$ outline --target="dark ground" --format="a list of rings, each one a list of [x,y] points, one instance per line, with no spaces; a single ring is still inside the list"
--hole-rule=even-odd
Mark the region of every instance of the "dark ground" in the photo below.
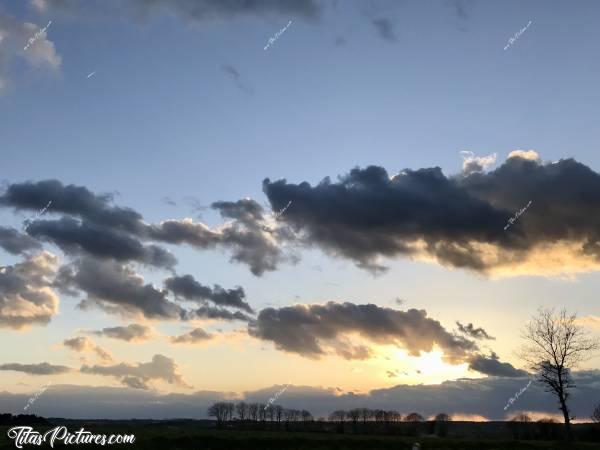
[[[53,425],[31,425],[37,431],[42,432],[59,425],[66,425],[71,433],[82,427],[96,434],[135,434],[136,442],[132,445],[105,445],[106,449],[120,449],[124,448],[174,450],[179,449],[234,450],[241,449],[338,450],[354,449],[367,450],[383,449],[410,450],[414,442],[420,442],[422,450],[526,450],[542,449],[565,450],[600,450],[600,443],[578,441],[570,446],[562,441],[549,441],[502,439],[462,439],[454,438],[368,435],[360,434],[342,434],[334,432],[243,430],[226,429],[222,430],[214,429],[214,423],[207,421],[69,421],[58,419],[48,419]],[[7,437],[8,426],[0,426],[0,449],[15,448],[14,441]],[[96,448],[92,445],[67,446],[60,443],[54,448]],[[26,445],[23,449],[50,448],[48,444],[42,446]],[[322,424],[327,430],[333,424]]]

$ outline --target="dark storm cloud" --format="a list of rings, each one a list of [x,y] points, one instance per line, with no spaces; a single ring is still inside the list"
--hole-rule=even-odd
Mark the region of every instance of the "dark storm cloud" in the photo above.
[[[397,37],[394,31],[394,24],[390,19],[386,18],[379,18],[377,19],[373,19],[371,22],[376,29],[381,38],[385,40],[393,42],[397,40]]]
[[[203,342],[212,338],[212,335],[200,328],[196,328],[190,332],[179,336],[175,336],[170,339],[172,343],[183,343],[192,344],[200,342]]]
[[[41,363],[31,364],[8,363],[4,364],[0,364],[0,370],[9,371],[16,371],[26,373],[32,375],[56,375],[66,373],[71,371],[72,369],[68,367],[59,365],[53,365],[46,362]]]
[[[143,227],[142,218],[140,214],[129,208],[122,208],[110,205],[114,197],[110,194],[95,194],[84,187],[72,185],[63,185],[59,180],[45,180],[37,182],[29,182],[10,184],[0,199],[0,204],[18,210],[24,210],[39,211],[50,202],[52,206],[46,214],[63,213],[86,219],[94,224],[124,230],[130,232],[139,232]]]
[[[375,389],[363,394],[341,393],[334,388],[299,386],[290,386],[279,400],[285,408],[308,409],[315,417],[326,416],[334,410],[348,410],[359,407],[365,407],[373,409],[398,410],[404,415],[416,410],[428,418],[443,411],[454,416],[456,421],[463,415],[473,415],[492,420],[503,420],[514,415],[512,408],[507,411],[503,409],[508,400],[528,384],[529,377],[516,378],[486,377],[481,379],[463,379],[436,384],[400,385],[389,388]],[[269,386],[253,391],[248,391],[240,398],[227,392],[203,391],[190,394],[162,394],[156,391],[111,387],[61,385],[54,383],[36,403],[36,413],[45,417],[67,417],[87,419],[131,419],[132,417],[150,419],[181,418],[207,419],[206,410],[213,403],[228,398],[250,402],[262,402],[283,386]],[[570,408],[576,417],[588,417],[595,407],[600,396],[600,370],[573,373],[577,387],[570,398]],[[514,406],[516,410],[538,412],[548,415],[557,413],[555,399],[534,381]],[[0,402],[7,411],[22,409],[31,394],[14,394],[0,392]]]
[[[467,335],[472,338],[477,339],[482,339],[495,340],[495,338],[490,336],[483,328],[475,328],[472,323],[464,325],[457,321],[456,323],[459,329],[459,331]]]
[[[511,377],[521,377],[529,375],[526,371],[517,369],[509,363],[504,363],[500,362],[498,356],[492,351],[490,358],[479,354],[472,357],[469,362],[469,368],[471,369],[490,376]]]
[[[146,241],[157,241],[174,244],[188,244],[204,250],[225,249],[230,251],[232,260],[249,266],[252,272],[258,277],[267,271],[274,271],[281,262],[292,258],[284,255],[277,240],[280,235],[279,230],[266,234],[264,209],[254,200],[245,199],[234,202],[216,202],[211,206],[229,222],[214,229],[190,219],[176,220],[167,220],[157,225],[145,223],[141,214],[132,209],[113,206],[111,194],[95,194],[83,186],[65,185],[55,179],[43,181],[9,184],[0,198],[0,206],[21,210],[38,211],[51,200],[53,206],[48,209],[48,215],[63,215],[55,220],[35,220],[26,228],[30,238],[17,235],[7,229],[0,229],[0,244],[13,251],[34,246],[35,242],[31,237],[54,243],[71,256],[79,256],[83,252],[99,258],[111,258],[121,262],[137,262],[171,270],[177,261],[173,255],[157,245],[142,243]]]
[[[0,327],[19,329],[34,325],[45,325],[49,323],[53,316],[58,314],[59,298],[50,288],[58,266],[58,258],[48,252],[44,252],[23,262],[3,267],[0,271]]]
[[[600,215],[593,213],[600,210],[600,175],[584,165],[571,159],[542,164],[533,152],[514,151],[501,166],[490,172],[446,177],[439,168],[404,170],[392,178],[382,167],[357,168],[333,183],[328,177],[313,187],[307,182],[296,184],[266,179],[262,185],[274,210],[293,200],[293,207],[280,218],[295,230],[307,244],[319,246],[330,254],[354,260],[361,267],[379,269],[378,259],[382,257],[409,256],[484,273],[520,273],[547,273],[563,271],[567,265],[572,270],[600,269]],[[533,204],[507,232],[504,228],[508,219],[532,200]],[[533,252],[548,254],[549,249],[554,252],[542,266]]]
[[[144,246],[135,238],[130,235],[120,231],[85,221],[80,222],[71,218],[64,217],[58,220],[37,220],[31,223],[27,229],[28,234],[37,238],[51,241],[60,247],[65,253],[76,254],[83,250],[91,255],[103,258],[113,258],[118,261],[135,261],[158,267],[172,268],[177,262],[174,256],[167,251],[155,245]]]
[[[215,308],[207,306],[203,306],[197,309],[196,309],[190,313],[190,317],[201,319],[203,318],[210,319],[217,319],[228,320],[232,321],[236,320],[248,322],[253,320],[253,318],[239,311],[233,312],[223,309],[219,308]]]
[[[0,247],[9,253],[16,255],[21,255],[32,250],[40,250],[42,247],[40,243],[27,234],[21,233],[17,230],[13,228],[8,228],[0,226]]]
[[[220,285],[215,285],[212,289],[197,282],[192,275],[170,277],[165,280],[165,287],[172,292],[178,297],[188,300],[203,302],[210,301],[219,306],[227,306],[241,309],[249,313],[255,313],[249,304],[244,301],[245,295],[243,288],[238,286],[234,289],[225,290]]]
[[[152,329],[144,325],[136,324],[130,324],[126,326],[108,327],[98,331],[92,331],[91,334],[99,336],[122,340],[129,342],[139,342],[147,340],[152,336]]]
[[[347,335],[354,333],[373,344],[393,345],[406,349],[410,355],[417,356],[424,352],[432,351],[435,344],[443,350],[445,360],[451,362],[464,362],[472,351],[477,349],[476,344],[463,338],[450,334],[438,321],[427,317],[426,311],[413,309],[402,311],[382,307],[372,304],[356,305],[348,302],[344,303],[329,302],[324,305],[299,305],[284,307],[279,309],[267,308],[260,311],[257,320],[249,323],[248,331],[251,336],[274,343],[278,349],[299,354],[311,358],[320,358],[332,349],[338,354],[347,358],[361,357],[365,355],[365,349],[352,347],[346,339]]]
[[[125,316],[140,314],[147,318],[162,319],[186,319],[186,311],[182,308],[168,299],[165,291],[159,290],[150,284],[144,284],[143,278],[128,267],[109,260],[98,260],[88,257],[79,260],[70,266],[63,268],[57,282],[61,288],[74,289],[85,292],[88,296],[78,305],[83,309],[98,307],[108,312]]]
[[[148,382],[152,380],[161,380],[168,383],[186,387],[190,387],[184,381],[182,377],[178,372],[178,367],[174,360],[163,355],[155,354],[151,362],[145,363],[132,364],[122,363],[114,365],[105,366],[95,365],[93,366],[83,365],[80,370],[82,373],[109,376],[117,378],[125,385],[131,387],[144,389],[148,388]]]
[[[212,203],[211,207],[219,211],[222,217],[225,218],[235,219],[244,224],[251,227],[257,227],[259,222],[264,219],[263,210],[262,205],[251,199],[243,199],[235,202],[231,202],[221,201]]]

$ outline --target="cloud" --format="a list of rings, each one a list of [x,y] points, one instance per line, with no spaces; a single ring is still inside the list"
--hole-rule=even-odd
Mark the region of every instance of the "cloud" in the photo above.
[[[100,347],[95,344],[94,341],[87,337],[74,337],[76,338],[67,339],[63,341],[63,345],[69,348],[74,351],[83,353],[94,352],[101,360],[106,361],[112,361],[112,356],[106,351]]]
[[[141,316],[151,319],[186,319],[188,313],[182,308],[168,299],[165,291],[156,289],[153,285],[144,283],[144,279],[131,268],[109,260],[99,260],[88,257],[84,257],[69,266],[63,266],[60,274],[57,278],[57,285],[64,289],[82,291],[88,295],[78,306],[84,310],[93,307],[97,307],[109,313],[128,317]]]
[[[214,202],[212,208],[218,210],[223,218],[234,219],[218,228],[212,229],[203,223],[195,222],[191,219],[175,220],[168,220],[150,227],[149,235],[153,239],[173,244],[189,244],[196,248],[204,249],[227,248],[232,252],[231,260],[248,265],[252,273],[257,276],[262,276],[265,272],[277,270],[279,264],[285,261],[293,261],[291,257],[284,254],[279,242],[274,239],[270,234],[264,232],[264,219],[263,208],[253,200],[246,199],[235,202]]]
[[[4,266],[0,274],[0,327],[19,329],[34,325],[45,325],[50,322],[51,318],[58,313],[59,298],[51,288],[52,284],[51,278],[56,274],[58,263],[58,258],[47,251],[42,253],[23,262],[10,266]]]
[[[20,232],[13,228],[8,228],[0,226],[0,247],[9,253],[16,255],[22,255],[32,250],[41,250],[42,246],[39,242],[26,234]]]
[[[511,377],[521,377],[529,375],[526,371],[514,368],[510,363],[504,363],[500,362],[498,356],[492,351],[490,358],[479,354],[472,357],[469,362],[469,368],[471,369],[490,376]]]
[[[157,224],[147,224],[138,212],[130,208],[119,207],[112,204],[113,198],[112,194],[95,194],[83,186],[63,185],[59,180],[46,180],[37,182],[10,183],[0,197],[0,205],[17,211],[24,210],[38,211],[51,201],[53,206],[48,211],[49,215],[64,215],[56,220],[34,220],[27,228],[28,234],[41,240],[52,242],[59,246],[63,252],[73,257],[88,255],[104,259],[113,259],[120,262],[138,262],[143,264],[171,270],[178,261],[171,253],[154,244],[145,245],[144,241],[154,241],[172,244],[188,244],[197,249],[207,250],[226,249],[232,253],[231,259],[249,266],[252,272],[258,276],[275,269],[284,261],[296,261],[293,257],[284,254],[279,241],[280,232],[268,233],[264,231],[266,219],[261,206],[253,200],[246,199],[235,202],[216,202],[212,205],[228,222],[213,229],[202,223],[187,219],[170,219]]]
[[[355,168],[335,182],[328,178],[313,186],[306,182],[295,184],[282,180],[263,182],[263,188],[274,210],[293,200],[293,206],[280,218],[295,234],[297,240],[308,246],[316,246],[333,256],[348,258],[361,267],[376,271],[382,269],[381,258],[407,257],[497,277],[527,275],[559,276],[600,270],[600,219],[596,220],[593,211],[600,208],[600,174],[570,158],[553,164],[542,164],[535,152],[515,151],[501,166],[490,172],[475,172],[467,176],[445,176],[439,167],[414,170],[407,169],[392,177],[381,167]],[[508,232],[504,230],[507,220],[529,202],[535,202]]]
[[[253,90],[244,83],[242,83],[241,77],[239,71],[233,66],[229,64],[222,64],[220,67],[222,71],[232,78],[239,89],[247,93],[253,93]]]
[[[581,325],[584,326],[592,328],[600,328],[600,317],[596,316],[584,316],[576,319],[576,322]]]
[[[333,387],[289,386],[279,401],[285,408],[307,409],[316,417],[325,416],[337,409],[348,410],[359,407],[365,407],[373,409],[398,410],[404,415],[415,410],[427,417],[443,411],[457,418],[461,417],[470,418],[477,417],[484,420],[503,420],[514,414],[513,408],[524,411],[534,411],[548,415],[556,412],[555,398],[544,391],[535,381],[508,411],[503,410],[508,400],[528,384],[529,377],[517,378],[488,377],[479,379],[463,379],[436,384],[420,385],[398,385],[388,388],[374,389],[366,393],[340,392]],[[100,417],[111,419],[157,419],[182,418],[207,419],[206,410],[213,403],[226,398],[251,402],[260,402],[271,397],[282,386],[270,386],[247,392],[242,396],[227,392],[203,391],[187,394],[160,393],[155,391],[115,387],[61,385],[53,383],[36,405],[36,413],[45,417],[66,417],[86,419],[96,419]],[[573,372],[577,386],[569,399],[570,410],[578,417],[588,417],[600,397],[600,371]],[[14,394],[0,392],[0,402],[7,411],[22,409],[31,394]]]
[[[424,352],[431,352],[436,344],[443,352],[445,362],[456,363],[465,362],[472,351],[477,350],[476,343],[448,333],[438,321],[427,317],[426,311],[413,309],[402,311],[370,304],[357,305],[349,302],[343,303],[328,302],[324,305],[295,305],[277,309],[267,308],[260,311],[257,320],[249,323],[248,330],[250,335],[259,339],[273,342],[278,349],[316,359],[332,351],[347,359],[361,359],[368,357],[369,347],[353,345],[348,338],[352,335],[358,335],[367,342],[380,345],[393,345],[407,350],[411,356],[417,356]]]
[[[477,339],[482,339],[495,340],[495,338],[490,336],[483,328],[474,328],[472,322],[465,326],[458,321],[456,323],[459,329],[459,331],[467,335],[472,338]]]
[[[108,327],[98,331],[93,331],[90,333],[99,336],[122,340],[129,342],[141,342],[150,339],[153,334],[151,328],[147,326],[138,324],[130,324],[126,326]]]
[[[80,369],[82,373],[93,374],[113,377],[117,378],[126,386],[143,389],[148,389],[148,382],[154,380],[161,380],[167,383],[190,388],[184,381],[182,377],[178,372],[178,368],[174,360],[165,356],[159,354],[155,354],[151,362],[145,363],[131,364],[123,363],[107,366],[102,366],[96,365],[92,366],[84,365]]]
[[[521,150],[515,150],[510,152],[507,158],[507,159],[514,158],[518,158],[533,161],[540,162],[541,160],[538,153],[533,150],[527,150],[529,151]]]
[[[45,180],[37,182],[27,182],[10,184],[0,199],[0,204],[18,210],[24,210],[39,211],[51,201],[53,206],[48,210],[47,214],[63,213],[77,217],[91,223],[127,232],[138,233],[145,228],[140,214],[131,209],[112,206],[113,194],[95,194],[84,187],[72,185],[63,185],[59,180]]]
[[[66,373],[72,370],[71,368],[65,366],[57,365],[53,365],[46,362],[41,363],[31,364],[8,363],[4,364],[0,364],[0,370],[11,371],[16,371],[26,373],[32,375],[56,375]]]
[[[134,0],[124,3],[118,0],[103,0],[100,5],[92,3],[84,9],[81,4],[72,0],[30,0],[31,4],[38,12],[43,13],[54,11],[81,14],[103,14],[126,15],[137,19],[160,13],[168,13],[186,20],[195,21],[210,21],[231,19],[244,16],[255,16],[260,17],[277,15],[286,17],[291,16],[312,19],[318,17],[321,8],[316,0],[295,0],[291,1],[271,0],[250,1],[242,0]]]
[[[253,318],[239,311],[233,312],[223,309],[206,306],[202,306],[191,313],[190,317],[201,319],[203,318],[208,319],[217,319],[228,320],[232,321],[236,320],[248,322],[253,320]]]
[[[46,24],[38,26],[36,24],[28,22],[21,22],[10,16],[0,13],[0,94],[9,86],[10,82],[11,68],[16,60],[23,60],[26,64],[35,68],[40,67],[45,67],[53,70],[59,67],[61,63],[61,57],[57,54],[53,43],[47,39],[47,31],[40,33],[35,41],[31,43],[28,49],[24,50],[30,40],[43,28],[47,26]]]
[[[155,245],[144,246],[135,238],[127,234],[107,227],[85,222],[80,222],[70,218],[63,217],[59,220],[37,220],[27,227],[28,234],[37,238],[51,241],[57,245],[67,254],[77,255],[84,251],[88,254],[101,258],[112,258],[118,261],[136,261],[148,265],[165,268],[172,268],[177,262],[175,257],[169,252]]]
[[[169,197],[163,197],[161,200],[166,204],[170,206],[176,206],[177,204],[176,202]]]
[[[371,22],[376,29],[381,38],[388,41],[393,42],[397,40],[397,37],[394,31],[394,24],[390,19],[386,18],[379,18],[371,20]]]
[[[178,336],[171,337],[171,342],[176,344],[178,343],[195,344],[193,343],[203,342],[212,338],[212,335],[200,328],[196,328],[190,332],[182,335]]]
[[[473,152],[469,151],[460,151],[463,158],[463,162],[462,169],[464,175],[466,176],[476,172],[482,172],[492,165],[496,163],[496,159],[497,157],[496,153],[486,156],[481,157],[475,156]]]
[[[234,307],[245,311],[249,313],[255,313],[249,304],[244,301],[245,293],[242,287],[226,290],[216,284],[212,289],[197,282],[192,275],[171,277],[165,280],[165,287],[177,296],[186,300],[195,301],[203,303],[210,301],[219,306]]]

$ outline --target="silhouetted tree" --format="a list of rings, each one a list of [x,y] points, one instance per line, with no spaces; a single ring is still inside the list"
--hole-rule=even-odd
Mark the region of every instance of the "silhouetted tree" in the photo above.
[[[346,412],[343,410],[336,410],[329,415],[329,420],[332,421],[338,421],[341,423],[345,422],[344,421],[346,416]]]
[[[212,405],[207,409],[207,413],[209,417],[215,417],[217,421],[217,427],[221,427],[223,423],[227,418],[228,411],[228,407],[226,403],[222,402],[217,402]]]
[[[267,405],[260,403],[258,407],[259,408],[258,412],[259,420],[261,421],[265,421],[266,419],[267,414],[266,411]]]
[[[594,410],[591,416],[592,421],[593,421],[596,423],[600,423],[600,405],[598,405]]]
[[[447,422],[452,420],[450,415],[449,415],[445,413],[440,413],[435,416],[434,420],[438,422]]]
[[[373,415],[373,412],[369,409],[365,408],[361,408],[360,410],[360,414],[363,421],[363,425],[368,420],[370,420]]]
[[[437,436],[441,437],[445,437],[448,432],[448,422],[451,421],[451,416],[445,413],[440,413],[435,416],[433,425],[434,432]]]
[[[405,422],[420,422],[424,421],[424,417],[421,415],[415,412],[408,414],[404,419]]]
[[[246,417],[248,409],[248,405],[245,402],[241,401],[236,406],[236,412],[239,419],[243,421]]]
[[[525,413],[521,413],[516,415],[511,419],[509,419],[513,422],[527,422],[527,423],[532,421],[530,417],[526,414]]]
[[[251,403],[248,408],[249,412],[249,416],[253,421],[257,421],[258,417],[258,415],[259,405],[256,403]]]
[[[356,425],[358,420],[359,420],[361,414],[361,410],[357,408],[356,408],[349,411],[348,412],[348,416],[353,423],[355,425]]]
[[[234,403],[228,402],[225,404],[227,419],[231,421],[233,419],[233,415],[235,407]]]
[[[554,394],[558,398],[559,408],[563,414],[568,440],[574,439],[571,428],[571,417],[567,402],[569,395],[569,389],[575,386],[570,372],[594,352],[600,348],[600,343],[596,340],[588,338],[583,328],[576,323],[576,314],[568,315],[564,308],[560,313],[555,313],[553,309],[546,309],[540,308],[537,315],[526,326],[522,337],[528,341],[521,351],[521,356],[537,374],[537,380],[544,385],[546,391]]]
[[[281,422],[282,417],[283,413],[284,410],[282,406],[278,405],[277,404],[274,408],[277,421],[277,422]]]
[[[301,413],[302,421],[306,423],[306,422],[314,420],[313,419],[313,417],[311,413],[307,410],[302,410]]]

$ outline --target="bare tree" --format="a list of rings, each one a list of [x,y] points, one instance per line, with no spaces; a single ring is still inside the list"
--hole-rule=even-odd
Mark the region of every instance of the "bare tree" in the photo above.
[[[267,407],[266,405],[261,403],[258,407],[259,408],[258,415],[260,421],[265,421],[266,419],[267,413],[266,409]]]
[[[357,408],[356,408],[349,411],[348,412],[348,416],[355,426],[360,418],[361,410]]]
[[[450,415],[449,415],[445,413],[440,413],[436,415],[434,419],[437,422],[447,422],[452,420]]]
[[[404,419],[405,422],[422,422],[424,421],[424,417],[421,415],[415,412],[408,414]]]
[[[301,411],[302,421],[305,422],[312,421],[313,419],[313,417],[311,413],[307,410],[303,410]]]
[[[329,415],[329,420],[332,421],[338,421],[341,423],[345,422],[344,421],[346,416],[346,412],[343,410],[336,410]]]
[[[234,403],[228,402],[226,404],[225,402],[225,407],[226,411],[227,419],[231,421],[233,419],[233,415],[235,407]]]
[[[249,404],[249,417],[252,419],[250,420],[256,421],[258,418],[258,413],[259,405],[256,403],[253,403]]]
[[[228,410],[227,403],[221,402],[217,402],[212,405],[207,409],[207,413],[209,417],[215,417],[217,421],[217,427],[221,427],[223,422],[227,419]]]
[[[589,358],[593,352],[600,348],[600,342],[589,338],[581,326],[576,324],[576,314],[570,315],[564,309],[557,313],[552,309],[540,308],[537,314],[526,326],[522,336],[527,342],[520,352],[520,356],[528,363],[530,368],[535,371],[537,380],[545,386],[545,391],[552,393],[557,397],[560,409],[563,414],[568,440],[574,439],[571,428],[571,417],[567,402],[569,395],[569,390],[575,386],[570,372],[583,361]]]
[[[239,419],[243,421],[246,417],[248,406],[244,401],[240,402],[236,405],[236,412],[237,414]]]
[[[281,422],[282,417],[283,413],[284,410],[282,406],[278,405],[274,406],[277,422]]]
[[[368,419],[369,421],[372,416],[373,418],[373,411],[367,408],[361,408],[360,410],[360,414],[364,424]]]
[[[275,409],[272,404],[268,404],[266,408],[266,413],[270,421],[272,422],[274,421],[275,413]]]
[[[527,423],[532,422],[530,416],[524,413],[521,413],[516,415],[511,419],[509,420],[512,422],[523,422]]]
[[[600,423],[600,405],[598,405],[594,410],[591,416],[591,419],[596,423]]]
[[[284,410],[283,408],[283,414],[285,422],[289,422],[292,421],[293,417],[293,411],[294,410],[285,408]]]

